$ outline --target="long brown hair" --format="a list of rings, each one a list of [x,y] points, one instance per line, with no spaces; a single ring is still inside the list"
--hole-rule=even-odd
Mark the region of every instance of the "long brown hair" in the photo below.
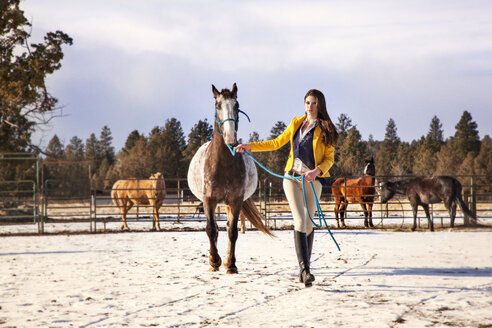
[[[315,89],[311,89],[305,94],[304,102],[308,96],[314,96],[317,100],[318,116],[318,120],[323,136],[323,144],[335,146],[337,142],[338,138],[338,133],[335,126],[332,122],[330,117],[327,111],[325,98],[322,92]]]

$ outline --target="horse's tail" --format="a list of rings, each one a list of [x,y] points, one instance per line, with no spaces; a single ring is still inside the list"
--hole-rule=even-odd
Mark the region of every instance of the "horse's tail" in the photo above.
[[[464,214],[465,218],[471,219],[470,221],[472,225],[477,225],[477,218],[475,214],[469,209],[465,203],[462,198],[462,186],[460,182],[456,180],[457,185],[456,186],[456,200],[460,208]]]
[[[251,198],[250,198],[243,202],[243,203],[241,211],[244,215],[253,225],[255,227],[260,231],[273,237],[275,235],[264,225],[263,220],[264,218],[258,210]]]

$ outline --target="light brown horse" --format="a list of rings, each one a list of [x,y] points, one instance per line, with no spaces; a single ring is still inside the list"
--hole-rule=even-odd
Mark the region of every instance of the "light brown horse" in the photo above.
[[[241,233],[244,234],[245,234],[245,216],[243,210],[242,212],[241,210],[240,215]],[[233,220],[233,213],[230,207],[228,206],[226,206],[226,213],[228,218],[228,222]]]
[[[128,212],[135,204],[142,205],[150,205],[153,209],[153,224],[152,231],[156,230],[160,231],[159,216],[159,210],[166,195],[165,182],[162,173],[158,172],[159,173],[152,174],[149,179],[118,180],[114,183],[111,194],[113,202],[120,210],[122,216],[123,222],[120,230],[130,230],[126,222],[126,216]]]
[[[355,179],[339,178],[332,184],[332,194],[335,201],[335,205],[334,209],[338,228],[340,228],[339,216],[340,214],[341,225],[342,229],[346,227],[344,220],[348,203],[359,203],[363,210],[365,219],[364,222],[365,227],[373,227],[372,218],[372,211],[374,200],[377,195],[375,187],[375,167],[373,158],[365,160],[364,170],[364,174],[362,177]]]

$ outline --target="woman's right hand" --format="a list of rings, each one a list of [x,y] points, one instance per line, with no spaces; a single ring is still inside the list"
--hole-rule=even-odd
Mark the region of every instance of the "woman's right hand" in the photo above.
[[[241,153],[245,151],[251,151],[251,146],[248,142],[248,144],[240,144],[236,146],[234,150],[237,152]]]

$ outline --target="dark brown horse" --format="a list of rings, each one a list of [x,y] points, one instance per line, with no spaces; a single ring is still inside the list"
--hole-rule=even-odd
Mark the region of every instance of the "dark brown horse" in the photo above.
[[[218,271],[222,261],[217,249],[218,228],[215,219],[215,211],[217,204],[226,204],[229,208],[227,227],[229,241],[226,260],[224,266],[228,273],[237,273],[235,253],[235,247],[238,236],[237,222],[241,212],[259,230],[270,235],[270,231],[264,225],[262,221],[263,218],[250,198],[256,190],[258,181],[256,168],[252,159],[246,154],[238,153],[233,156],[227,145],[234,146],[237,142],[236,130],[238,126],[239,116],[239,105],[237,101],[237,87],[234,83],[232,90],[224,89],[219,92],[212,84],[212,89],[215,100],[215,125],[213,139],[199,148],[191,161],[188,173],[188,185],[195,196],[203,201],[204,211],[207,218],[206,230],[210,243],[210,251],[209,262],[211,271]]]
[[[468,208],[464,202],[461,195],[462,191],[462,186],[460,182],[454,178],[449,176],[437,176],[429,178],[418,177],[390,182],[382,183],[380,195],[382,204],[388,202],[395,194],[406,195],[409,200],[412,207],[414,220],[412,231],[415,231],[418,208],[419,205],[423,207],[428,220],[429,230],[434,231],[433,221],[430,216],[429,209],[429,204],[443,202],[450,215],[451,223],[451,227],[454,227],[454,223],[456,214],[456,205],[458,204],[464,214],[466,219],[472,219],[472,223],[476,224],[476,217]]]
[[[341,227],[344,228],[346,227],[344,220],[348,203],[359,203],[363,210],[365,219],[364,220],[365,227],[373,227],[372,216],[372,211],[374,200],[377,195],[375,187],[375,167],[373,157],[365,160],[364,169],[364,173],[362,177],[355,179],[339,178],[332,184],[332,193],[335,203],[334,209],[338,228],[340,228],[339,216],[340,214]]]

